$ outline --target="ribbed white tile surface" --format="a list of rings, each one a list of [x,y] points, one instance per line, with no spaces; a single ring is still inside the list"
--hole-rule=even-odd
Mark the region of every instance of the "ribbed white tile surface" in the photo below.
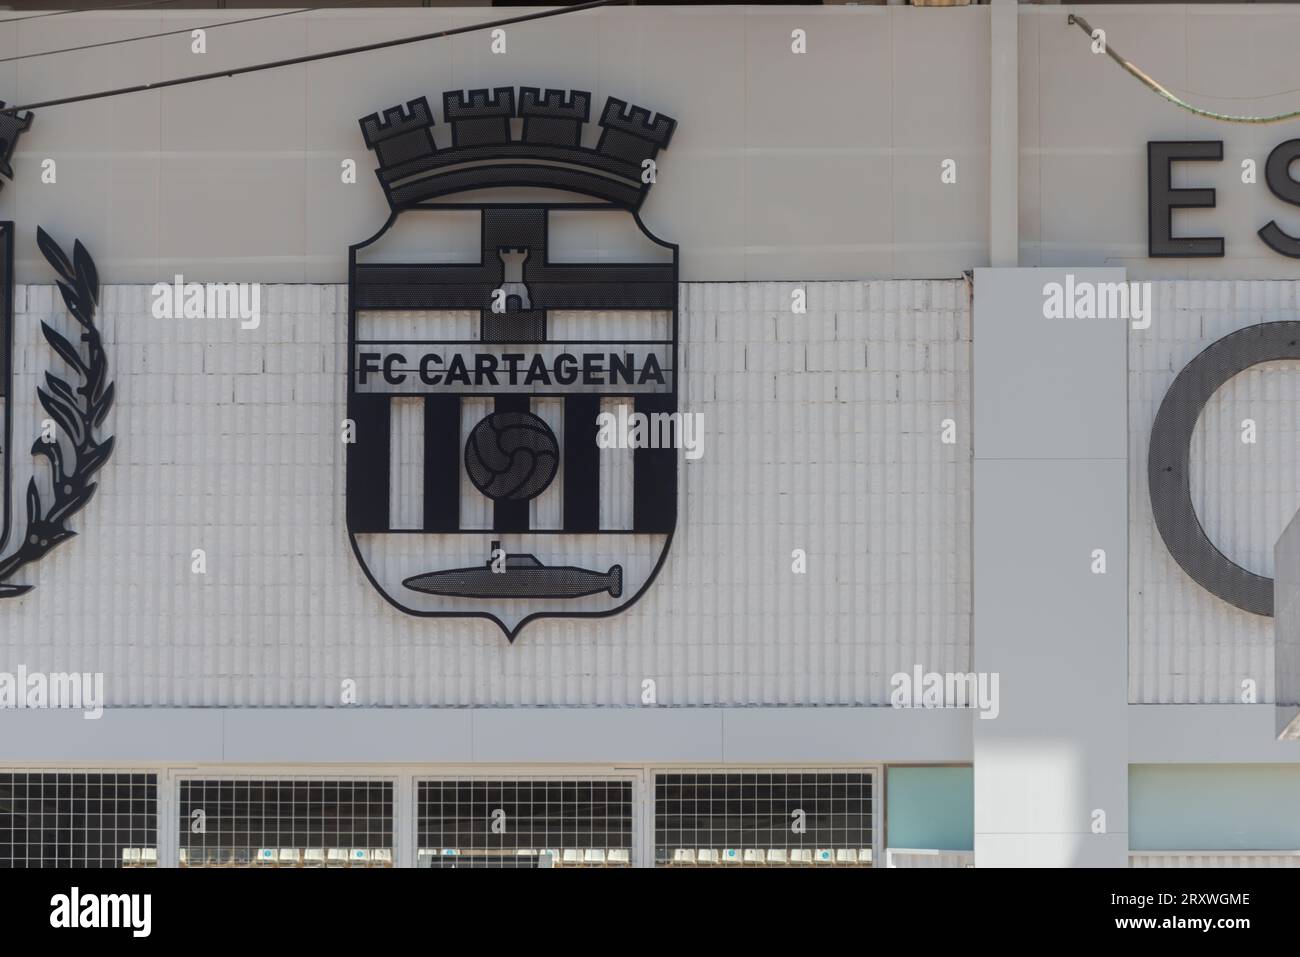
[[[1130,853],[1129,868],[1300,868],[1300,852],[1219,852],[1193,851],[1189,852],[1156,852]]]
[[[682,286],[683,409],[705,415],[705,456],[682,464],[678,537],[659,579],[638,605],[614,619],[536,622],[510,647],[495,627],[475,620],[423,620],[397,613],[371,588],[351,554],[343,522],[344,288],[333,286],[264,286],[262,328],[245,332],[232,320],[157,320],[150,315],[148,286],[107,287],[101,315],[119,401],[107,424],[119,443],[94,501],[73,521],[79,533],[22,579],[38,586],[29,596],[0,605],[0,669],[103,671],[109,705],[336,705],[342,679],[356,680],[359,703],[386,705],[624,705],[640,703],[643,679],[654,678],[660,705],[887,704],[890,674],[913,668],[965,671],[969,667],[970,589],[969,298],[963,282],[808,283],[808,315],[791,315],[789,284],[703,284]],[[54,359],[39,335],[39,319],[67,323],[49,285],[18,289],[16,487],[25,486],[37,416],[34,387]],[[807,551],[807,575],[791,574],[792,550]],[[938,441],[946,417],[957,420],[957,444]],[[191,574],[192,552],[206,550],[207,575]]]
[[[974,866],[974,853],[967,851],[953,851],[918,849],[886,849],[886,868],[965,868]]]
[[[1197,281],[1152,283],[1156,305],[1150,330],[1130,330],[1130,700],[1139,703],[1242,703],[1243,680],[1255,681],[1260,702],[1273,700],[1273,619],[1245,613],[1203,590],[1174,563],[1158,534],[1152,516],[1146,474],[1150,430],[1160,403],[1178,372],[1206,347],[1231,332],[1254,323],[1296,319],[1298,283],[1286,281]],[[1254,573],[1273,575],[1273,546],[1300,504],[1300,362],[1261,364],[1234,377],[1217,392],[1205,409],[1193,437],[1191,487],[1198,514],[1208,536],[1225,555]],[[1242,422],[1253,418],[1258,440],[1253,444],[1242,443]]]
[[[424,404],[421,399],[413,397],[398,397],[390,402],[390,503],[389,527],[395,529],[419,529],[423,527],[424,436]]]

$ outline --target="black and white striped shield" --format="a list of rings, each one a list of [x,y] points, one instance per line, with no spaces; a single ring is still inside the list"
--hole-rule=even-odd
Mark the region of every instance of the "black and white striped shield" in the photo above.
[[[398,609],[419,616],[478,616],[494,620],[512,641],[526,622],[543,617],[595,617],[615,614],[646,591],[666,557],[677,514],[678,297],[676,248],[651,236],[633,212],[617,210],[653,254],[640,262],[577,261],[550,248],[554,217],[574,215],[573,206],[501,205],[480,207],[478,253],[452,262],[393,262],[381,252],[398,216],[378,235],[350,250],[347,482],[347,524],[354,550],[371,582]]]
[[[647,590],[666,558],[677,516],[678,248],[652,237],[637,212],[655,180],[655,155],[671,141],[677,121],[610,96],[598,118],[599,138],[592,146],[583,137],[593,98],[587,91],[502,87],[443,93],[443,135],[435,138],[433,109],[424,97],[360,119],[361,134],[380,162],[376,174],[393,212],[379,234],[349,250],[346,520],[354,552],[371,582],[394,607],[416,616],[487,617],[513,641],[526,622],[543,617],[601,617],[623,610]],[[596,221],[610,219],[635,242],[619,245]]]

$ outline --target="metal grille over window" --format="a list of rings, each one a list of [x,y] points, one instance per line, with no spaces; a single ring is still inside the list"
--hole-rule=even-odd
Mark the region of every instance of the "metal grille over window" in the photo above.
[[[873,826],[872,805],[873,778],[870,772],[845,770],[804,771],[666,772],[655,775],[655,857],[657,866],[748,866],[752,867],[829,866],[872,867]]]
[[[42,868],[63,867],[112,868],[157,866],[157,779],[155,774],[75,770],[58,771],[0,771],[0,867]]]
[[[239,778],[182,779],[179,783],[179,865],[185,867],[392,867],[394,862],[394,785],[391,780],[361,779],[340,780],[302,777],[275,779]]]
[[[626,867],[632,864],[633,816],[633,789],[631,780],[544,779],[417,781],[417,867]]]

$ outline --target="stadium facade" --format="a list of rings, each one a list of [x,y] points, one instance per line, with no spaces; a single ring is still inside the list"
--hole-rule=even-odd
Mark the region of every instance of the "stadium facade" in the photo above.
[[[1290,175],[1300,123],[1236,124],[1196,115],[1139,84],[1069,17],[1074,12],[1151,76],[1210,111],[1284,113],[1299,9],[1282,5],[1028,6],[997,2],[942,10],[900,6],[607,8],[156,91],[39,107],[52,100],[488,21],[503,12],[479,9],[331,10],[187,33],[240,11],[96,12],[0,28],[5,58],[174,29],[185,35],[0,63],[0,92],[10,104],[35,105],[29,129],[6,126],[13,176],[0,193],[12,307],[0,347],[7,507],[0,571],[0,864],[148,866],[1297,866],[1300,756],[1291,725],[1300,707],[1300,417],[1300,189]]]

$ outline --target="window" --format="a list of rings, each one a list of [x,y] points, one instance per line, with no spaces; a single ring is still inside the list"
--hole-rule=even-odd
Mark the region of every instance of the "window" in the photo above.
[[[394,784],[391,780],[300,778],[265,779],[241,778],[182,779],[179,783],[179,864],[184,867],[234,867],[257,866],[294,867],[393,867]]]
[[[873,841],[873,774],[859,770],[809,770],[797,771],[659,772],[655,778],[655,863],[659,866],[871,866]]]
[[[157,798],[157,775],[140,773],[69,770],[34,772],[0,772],[0,867],[83,867],[156,866]]]
[[[633,835],[633,786],[630,780],[608,779],[419,780],[416,784],[417,818],[417,867],[551,867],[630,866]]]

